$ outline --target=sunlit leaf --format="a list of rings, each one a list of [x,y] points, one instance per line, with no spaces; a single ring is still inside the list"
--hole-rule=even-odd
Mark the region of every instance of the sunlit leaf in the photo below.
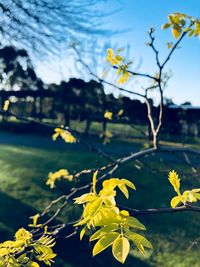
[[[181,27],[174,25],[172,29],[172,33],[175,38],[178,38],[181,34],[182,30]]]
[[[104,235],[116,230],[119,228],[119,225],[115,223],[111,224],[102,228],[96,232],[90,237],[90,241],[95,241],[93,240],[99,239]]]
[[[174,196],[176,197],[172,198],[171,203],[171,207],[174,208],[178,206],[182,199],[181,200],[181,196]]]
[[[169,174],[169,177],[168,178],[176,193],[177,192],[179,195],[180,193],[180,180],[177,173],[173,170],[173,172],[172,170]]]
[[[106,249],[107,247],[111,246],[114,241],[120,234],[118,233],[112,232],[114,233],[110,233],[105,236],[102,237],[95,245],[93,249],[93,256],[94,256]]]
[[[139,222],[139,220],[134,217],[130,216],[129,216],[126,221],[128,225],[129,226],[133,228],[142,230],[146,230],[146,228],[143,224]]]
[[[96,195],[96,186],[97,180],[98,170],[94,172],[93,177],[93,191]]]
[[[119,237],[113,242],[112,251],[113,255],[116,259],[117,260],[122,263],[124,263],[129,253],[130,249],[130,245],[129,240],[125,237],[121,236],[123,237]]]

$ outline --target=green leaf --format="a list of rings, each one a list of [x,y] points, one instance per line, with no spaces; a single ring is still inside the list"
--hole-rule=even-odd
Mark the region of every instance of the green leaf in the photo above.
[[[172,48],[173,44],[172,42],[167,42],[167,47],[168,49]]]
[[[164,30],[172,26],[172,23],[164,23],[166,24],[162,25],[161,29]]]
[[[116,60],[120,61],[124,61],[124,58],[122,56],[118,55],[115,56]]]
[[[118,261],[122,263],[124,263],[129,253],[130,249],[130,245],[129,240],[125,237],[119,237],[113,242],[112,251],[113,255],[116,259]]]
[[[180,21],[181,25],[184,27],[186,25],[186,21],[183,17]]]
[[[188,34],[189,37],[192,37],[194,35],[195,31],[196,30],[190,30]]]
[[[153,247],[151,243],[143,236],[139,234],[131,232],[132,231],[127,231],[126,233],[129,239],[132,240],[138,249],[142,254],[145,254],[145,250],[144,247],[151,249],[153,249]]]
[[[114,223],[112,224],[111,224],[102,228],[96,232],[90,237],[90,241],[95,241],[93,240],[99,239],[104,235],[116,230],[119,228],[118,224]]]
[[[173,15],[169,15],[168,17],[172,24],[175,25],[179,24],[180,20],[179,16],[175,14],[171,14]]]
[[[146,230],[146,228],[143,224],[139,222],[140,221],[135,218],[136,217],[129,216],[126,221],[126,223],[127,223],[129,227],[136,228],[134,229]]]
[[[101,252],[111,245],[112,245],[112,244],[116,238],[121,234],[117,233],[116,233],[112,232],[114,233],[110,233],[105,236],[102,237],[95,245],[93,249],[93,256],[94,256]]]
[[[123,51],[124,50],[123,46],[122,48],[119,48],[115,51],[118,53]]]

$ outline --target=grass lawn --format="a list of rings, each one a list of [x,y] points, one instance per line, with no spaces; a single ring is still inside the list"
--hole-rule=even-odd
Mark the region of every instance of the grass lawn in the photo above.
[[[88,168],[97,167],[105,164],[106,160],[102,158],[98,158],[95,153],[87,150],[79,144],[69,145],[65,144],[60,141],[56,142],[52,142],[50,136],[18,135],[1,132],[0,137],[0,205],[1,209],[0,214],[0,241],[10,238],[19,227],[26,226],[29,222],[28,217],[35,214],[40,211],[52,200],[63,192],[68,192],[71,186],[75,186],[75,183],[61,183],[55,190],[51,190],[45,185],[46,177],[50,171],[55,171],[61,168],[67,168],[70,172]],[[174,214],[166,215],[150,215],[138,218],[147,226],[146,236],[152,241],[154,248],[153,252],[142,258],[134,248],[124,266],[148,267],[152,266],[173,267],[200,267],[199,257],[200,249],[197,245],[189,250],[190,242],[200,236],[200,213],[185,213]],[[166,154],[164,155],[159,155],[154,158],[150,157],[141,162],[132,162],[120,169],[116,174],[117,177],[126,178],[132,180],[137,187],[137,191],[132,193],[127,203],[120,194],[118,201],[122,204],[135,208],[145,208],[168,207],[170,200],[174,195],[173,191],[167,179],[168,171],[173,168],[182,174],[184,186],[188,188],[199,187],[200,178],[191,178],[188,174],[190,170],[189,166],[185,166],[180,158]],[[94,267],[121,266],[111,256],[111,251],[106,251],[93,259],[91,256],[92,245],[86,239],[81,242],[76,236],[74,239],[60,240],[57,249],[60,256],[55,266],[72,267],[96,266]],[[117,156],[136,150],[144,145],[141,140],[119,141],[115,140],[108,145],[102,147],[107,153],[111,153]],[[70,207],[64,211],[59,219],[66,221],[77,218],[79,209]],[[78,183],[83,184],[88,181],[88,177],[84,176]],[[161,172],[151,172],[157,167]],[[144,163],[148,163],[148,167],[144,167]],[[199,147],[198,143],[194,146]]]

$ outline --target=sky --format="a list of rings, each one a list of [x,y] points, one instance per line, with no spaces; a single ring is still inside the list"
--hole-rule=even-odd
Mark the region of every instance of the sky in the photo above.
[[[108,0],[107,2],[100,5],[99,9],[108,11],[119,10],[104,20],[103,27],[114,30],[121,30],[121,33],[113,36],[109,40],[109,45],[116,47],[125,47],[129,46],[129,56],[133,63],[132,67],[141,72],[153,74],[156,70],[156,64],[154,59],[154,55],[149,47],[145,45],[148,40],[147,30],[151,27],[156,28],[155,35],[156,38],[155,43],[160,53],[161,62],[165,59],[168,53],[166,43],[173,40],[170,30],[161,31],[161,25],[167,22],[167,16],[171,13],[176,12],[185,13],[196,18],[200,18],[200,0],[112,0]],[[200,38],[187,38],[182,43],[180,48],[174,54],[168,65],[166,66],[166,70],[171,72],[172,76],[165,91],[165,96],[172,99],[175,103],[180,104],[188,101],[196,106],[200,106]],[[62,79],[68,80],[70,77],[77,76],[75,69],[69,69],[69,65],[72,66],[73,58],[66,55],[54,60],[54,64],[44,63],[37,62],[36,68],[42,79],[47,83],[54,82],[58,83]],[[132,83],[133,90],[139,90],[145,84],[143,80],[137,80]]]

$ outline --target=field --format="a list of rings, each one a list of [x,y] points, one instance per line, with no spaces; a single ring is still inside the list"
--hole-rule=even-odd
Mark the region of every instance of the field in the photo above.
[[[70,187],[87,182],[90,177],[83,176],[82,181],[61,183],[57,186],[55,190],[51,190],[45,185],[46,177],[50,171],[55,171],[61,168],[66,168],[70,171],[78,171],[83,169],[101,166],[102,164],[107,163],[105,159],[97,157],[95,153],[88,150],[80,144],[66,145],[62,141],[52,142],[51,136],[24,134],[17,134],[0,132],[0,205],[1,209],[0,216],[0,241],[11,238],[15,230],[30,223],[28,217],[37,213],[43,209],[49,201],[64,192],[68,192]],[[200,249],[197,245],[190,248],[191,242],[200,236],[199,229],[199,223],[200,215],[197,213],[186,212],[178,214],[148,215],[139,218],[147,227],[146,235],[151,241],[154,246],[154,250],[144,257],[140,256],[134,248],[124,266],[149,267],[151,266],[174,267],[200,267],[199,258]],[[145,208],[168,207],[170,200],[174,195],[173,191],[168,181],[167,177],[169,169],[174,169],[182,174],[184,186],[188,188],[197,187],[200,181],[199,177],[191,179],[187,174],[190,170],[189,166],[184,165],[182,159],[168,154],[146,159],[142,162],[132,162],[122,168],[116,173],[117,177],[127,178],[134,182],[138,190],[132,193],[129,200],[126,203],[120,194],[118,201],[130,207],[137,208]],[[60,256],[58,261],[54,266],[72,267],[97,266],[122,266],[111,258],[111,252],[107,251],[99,256],[92,258],[91,253],[92,246],[85,238],[81,243],[78,237],[69,239],[65,239],[61,238],[57,247]],[[91,140],[108,153],[111,153],[117,157],[137,150],[144,145],[142,140],[138,139],[125,140],[125,138],[111,141],[107,146],[103,146],[95,137]],[[60,220],[69,221],[78,218],[79,209],[71,206],[59,217]],[[192,143],[194,147],[199,148],[199,139]],[[159,173],[154,169],[160,169]],[[59,250],[62,243],[62,251]]]

